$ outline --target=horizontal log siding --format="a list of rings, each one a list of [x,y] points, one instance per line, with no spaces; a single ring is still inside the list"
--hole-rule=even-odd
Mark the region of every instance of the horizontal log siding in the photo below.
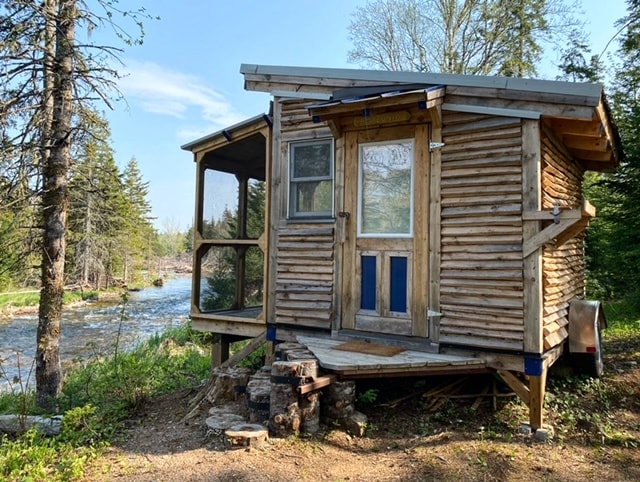
[[[522,195],[522,169],[521,124],[519,119],[484,116],[472,114],[456,114],[444,113],[441,188],[441,237],[440,310],[443,314],[440,323],[440,342],[491,348],[523,350],[523,326]]]
[[[558,247],[543,247],[543,326],[544,348],[549,349],[567,338],[568,310],[570,301],[584,296],[585,282],[584,234],[580,234]],[[581,184],[584,172],[578,164],[567,157],[547,136],[543,136],[542,156],[542,197],[543,209],[552,209],[558,201],[563,208],[578,209],[582,206]]]
[[[297,136],[312,139],[315,135],[314,130],[317,130],[320,126],[324,126],[325,123],[320,124],[314,123],[305,106],[313,102],[306,100],[283,100],[281,103],[282,114],[281,115],[281,131],[286,138],[286,133],[293,133]]]
[[[334,225],[310,225],[290,224],[285,227],[281,227],[278,231],[276,274],[276,323],[286,324],[330,330],[333,316],[334,270]]]

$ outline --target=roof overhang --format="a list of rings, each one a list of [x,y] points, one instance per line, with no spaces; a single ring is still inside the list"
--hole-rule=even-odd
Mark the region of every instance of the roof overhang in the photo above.
[[[477,76],[429,73],[295,67],[242,64],[240,71],[245,76],[245,89],[266,92],[283,97],[306,98],[317,101],[308,106],[310,115],[327,122],[335,128],[334,118],[361,110],[366,116],[366,110],[390,108],[390,104],[397,105],[425,100],[445,110],[534,119],[542,119],[548,131],[561,140],[569,154],[590,170],[604,170],[617,166],[622,158],[621,143],[601,85],[597,84],[490,76]],[[418,92],[421,88],[426,91],[437,86],[441,89],[433,100],[421,98],[426,92]],[[350,97],[338,97],[338,92],[352,92]],[[420,86],[412,91],[402,87],[407,85]],[[331,95],[329,102],[317,103],[318,98],[325,99]],[[382,88],[388,89],[388,94],[375,93]]]
[[[195,161],[202,163],[208,168],[235,175],[264,181],[266,177],[266,160],[268,153],[268,142],[272,125],[271,117],[265,114],[261,114],[229,127],[181,146],[182,149],[193,152]]]

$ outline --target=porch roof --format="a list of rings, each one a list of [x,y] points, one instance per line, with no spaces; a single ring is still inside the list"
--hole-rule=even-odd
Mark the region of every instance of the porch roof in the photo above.
[[[181,146],[182,149],[190,151],[208,167],[219,171],[264,181],[266,176],[267,131],[271,128],[272,123],[270,115],[260,114],[234,125],[188,143]]]

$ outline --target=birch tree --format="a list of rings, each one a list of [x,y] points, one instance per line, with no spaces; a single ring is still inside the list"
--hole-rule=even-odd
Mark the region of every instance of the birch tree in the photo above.
[[[349,61],[368,67],[389,70],[485,75],[529,76],[536,74],[536,63],[540,60],[544,44],[558,41],[579,23],[574,17],[577,7],[562,0],[373,0],[353,12],[349,32],[353,47],[348,56]]]

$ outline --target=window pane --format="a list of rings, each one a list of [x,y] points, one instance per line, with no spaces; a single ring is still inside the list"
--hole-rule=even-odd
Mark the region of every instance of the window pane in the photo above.
[[[298,182],[292,185],[293,189],[294,209],[295,213],[332,213],[332,198],[333,194],[332,187],[332,180],[320,181]]]
[[[411,223],[412,213],[411,192],[413,157],[413,145],[411,141],[403,141],[394,143],[373,145],[363,145],[361,149],[361,233],[366,234],[411,234]]]
[[[333,141],[329,139],[318,140],[294,143],[290,143],[289,216],[294,217],[330,217],[333,212]]]
[[[361,258],[361,309],[368,310],[376,310],[377,294],[376,286],[377,284],[377,274],[376,257],[363,255]]]
[[[222,230],[218,228],[219,224],[218,221],[222,219],[224,212],[227,207],[233,211],[237,210],[238,190],[238,181],[233,175],[213,170],[214,169],[206,169],[204,173],[203,200],[203,206],[202,233],[200,233],[204,239],[208,239],[231,238],[235,237],[235,232],[228,230]]]
[[[390,311],[395,312],[406,313],[407,309],[407,286],[408,258],[406,257],[391,256],[390,259]]]
[[[292,179],[315,177],[329,177],[331,174],[331,142],[318,143],[319,144],[293,146],[293,168]]]

